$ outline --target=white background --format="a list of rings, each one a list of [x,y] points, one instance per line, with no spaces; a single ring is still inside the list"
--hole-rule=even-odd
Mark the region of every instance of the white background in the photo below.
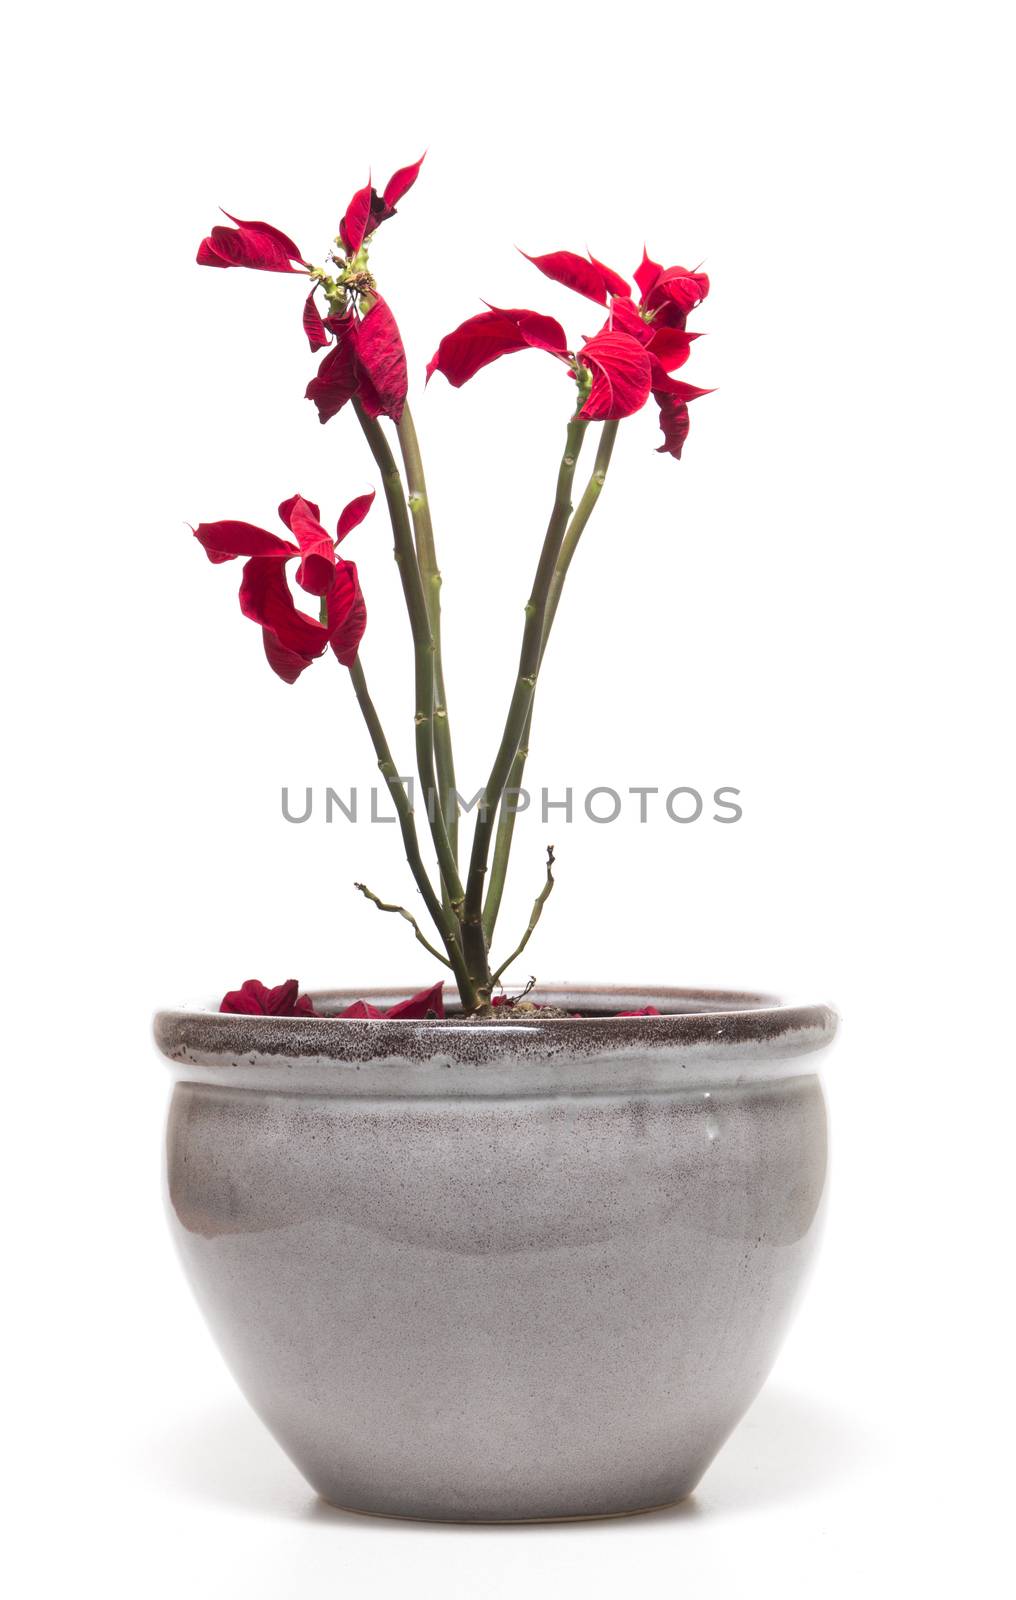
[[[14,1594],[188,1597],[711,1595],[1001,1594],[1008,1537],[1008,1339],[1001,1292],[1011,1267],[1012,1086],[1009,665],[1013,329],[1010,80],[1001,4],[827,4],[329,6],[58,4],[16,17],[5,72],[6,534],[8,1005],[16,1026],[5,1053],[6,1454]],[[372,257],[407,343],[446,580],[447,661],[462,777],[476,788],[491,757],[551,488],[570,391],[549,358],[514,356],[459,392],[420,379],[439,336],[487,300],[555,313],[575,336],[595,330],[596,309],[543,280],[514,250],[584,249],[630,272],[645,240],[662,261],[705,262],[715,281],[686,377],[718,390],[696,404],[684,462],[658,456],[651,410],[624,425],[605,494],[577,561],[540,692],[530,772],[538,784],[740,787],[741,823],[523,824],[506,917],[517,927],[540,880],[544,842],[558,845],[558,889],[519,975],[767,986],[837,1002],[845,1024],[827,1076],[836,1148],[828,1233],[810,1294],[763,1395],[685,1510],[617,1524],[510,1531],[417,1528],[326,1513],[242,1403],[194,1308],[167,1241],[158,1178],[167,1076],[148,1039],[156,1005],[220,992],[252,974],[313,985],[433,981],[427,957],[350,889],[362,875],[384,896],[409,893],[392,828],[281,821],[279,787],[371,785],[374,769],[347,685],[330,659],[290,688],[273,678],[235,601],[237,569],[209,567],[185,524],[231,515],[271,526],[276,502],[299,489],[333,517],[374,469],[350,416],[320,428],[302,392],[312,366],[299,331],[301,281],[193,266],[217,207],[275,222],[320,260],[351,191],[427,147],[427,165]],[[398,751],[410,750],[409,655],[381,508],[351,539],[372,612],[363,657]]]

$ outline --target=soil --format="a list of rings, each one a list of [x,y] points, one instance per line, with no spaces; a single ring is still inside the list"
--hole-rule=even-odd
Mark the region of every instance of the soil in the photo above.
[[[556,1006],[536,1004],[521,1000],[516,1002],[499,1005],[494,1011],[483,1016],[473,1015],[461,1020],[473,1023],[483,1023],[505,1021],[517,1017],[544,1020],[564,1019],[571,1020],[581,1015]]]

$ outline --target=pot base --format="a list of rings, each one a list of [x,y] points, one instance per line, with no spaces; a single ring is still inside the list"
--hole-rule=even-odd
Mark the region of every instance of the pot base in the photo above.
[[[385,1512],[340,1505],[320,1495],[321,1503],[333,1510],[352,1515],[384,1520],[395,1520],[446,1526],[474,1527],[487,1526],[503,1527],[545,1525],[586,1521],[616,1520],[646,1515],[688,1504],[692,1500],[692,1491],[687,1495],[661,1503],[623,1510],[520,1518],[458,1518],[414,1515],[410,1513]]]

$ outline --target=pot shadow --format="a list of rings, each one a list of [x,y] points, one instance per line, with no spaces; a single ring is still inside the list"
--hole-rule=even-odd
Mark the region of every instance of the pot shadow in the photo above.
[[[563,1533],[607,1527],[620,1530],[732,1516],[805,1499],[856,1473],[869,1453],[869,1443],[858,1426],[842,1414],[778,1386],[765,1389],[722,1448],[693,1496],[674,1506],[628,1517],[523,1525],[533,1531]],[[350,1530],[484,1533],[507,1531],[505,1524],[452,1524],[373,1516],[336,1509],[317,1498],[254,1413],[239,1400],[216,1412],[191,1418],[149,1442],[140,1468],[154,1487],[175,1496],[261,1516],[341,1526]]]

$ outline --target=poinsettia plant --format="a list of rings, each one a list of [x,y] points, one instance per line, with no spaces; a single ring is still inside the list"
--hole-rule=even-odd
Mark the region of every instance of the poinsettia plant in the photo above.
[[[695,337],[686,320],[710,290],[705,273],[642,258],[629,281],[596,258],[564,250],[526,257],[542,274],[602,308],[604,324],[590,336],[571,341],[557,319],[531,309],[488,306],[443,337],[425,370],[459,387],[502,356],[531,349],[556,360],[569,385],[562,405],[564,440],[550,515],[525,613],[518,669],[503,729],[478,806],[468,855],[460,853],[460,807],[442,659],[440,573],[420,446],[408,402],[408,363],[395,317],[381,294],[370,257],[378,234],[419,177],[422,159],[397,171],[380,193],[369,180],[350,200],[323,265],[311,265],[291,238],[270,224],[229,216],[200,243],[198,264],[221,269],[242,268],[304,277],[309,287],[302,306],[302,328],[312,353],[323,355],[305,391],[324,424],[348,407],[364,436],[380,475],[414,647],[414,731],[420,795],[435,865],[426,864],[416,812],[371,696],[360,651],[368,616],[355,565],[339,548],[371,511],[373,492],[348,501],[330,532],[317,503],[295,494],[277,507],[286,535],[236,520],[200,523],[193,532],[212,563],[244,560],[239,596],[242,614],[260,626],[268,665],[290,685],[315,661],[332,654],[347,672],[397,815],[406,858],[432,927],[430,937],[407,907],[383,901],[362,883],[355,886],[381,910],[403,916],[427,952],[451,969],[465,1014],[483,1016],[505,1001],[498,985],[533,933],[554,884],[552,848],[527,927],[507,958],[492,957],[542,661],[571,562],[604,485],[620,422],[655,402],[664,438],[658,451],[679,459],[689,428],[688,403],[707,392],[675,376],[688,359]],[[223,1000],[224,1010],[283,1015],[314,1014],[294,979],[273,989],[250,980]],[[440,983],[389,1012],[402,1016],[442,1015]],[[596,437],[593,468],[577,500],[572,497],[579,460],[591,432]],[[313,613],[298,607],[286,571],[292,562],[297,586],[318,603]],[[360,1001],[346,1015],[382,1015]]]

